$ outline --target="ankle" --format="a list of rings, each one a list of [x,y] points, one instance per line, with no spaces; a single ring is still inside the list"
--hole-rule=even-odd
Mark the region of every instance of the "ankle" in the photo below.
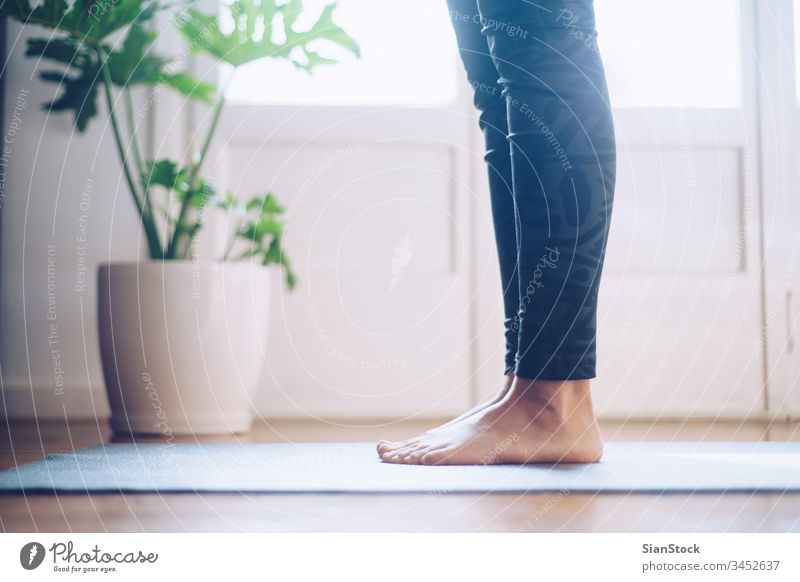
[[[505,375],[505,382],[504,386],[506,390],[510,389],[515,381],[516,377],[515,373],[513,371],[509,372]]]
[[[512,400],[532,405],[544,412],[551,413],[559,417],[566,418],[580,412],[588,413],[594,419],[589,380],[532,380],[521,378],[517,376],[512,383],[510,393]]]

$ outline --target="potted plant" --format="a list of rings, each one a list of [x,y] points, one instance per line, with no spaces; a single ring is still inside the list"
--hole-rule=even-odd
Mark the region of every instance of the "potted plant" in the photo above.
[[[302,0],[237,0],[221,3],[219,13],[208,14],[191,5],[165,5],[154,0],[47,0],[33,7],[28,0],[12,0],[0,4],[0,15],[48,30],[45,38],[29,39],[26,55],[56,66],[40,73],[41,80],[58,85],[59,95],[43,107],[50,112],[72,112],[76,129],[81,133],[98,114],[101,99],[112,130],[120,165],[147,243],[149,261],[103,264],[98,269],[98,317],[102,363],[112,413],[111,426],[117,432],[167,434],[237,432],[248,430],[252,419],[251,399],[258,384],[265,345],[269,294],[269,265],[282,267],[289,289],[295,286],[295,277],[282,245],[285,211],[271,192],[242,200],[230,191],[221,192],[202,173],[225,103],[224,91],[183,71],[173,71],[173,59],[153,51],[156,35],[151,22],[156,13],[166,12],[192,53],[208,56],[233,68],[264,58],[286,59],[306,72],[337,61],[316,51],[319,44],[334,44],[357,56],[359,48],[353,39],[332,21],[335,5],[326,6],[313,24],[298,31],[296,24],[303,11]],[[163,86],[210,108],[210,122],[199,148],[190,147],[182,160],[146,159],[133,115],[133,92]],[[198,261],[195,242],[211,211],[223,215],[231,226],[228,240],[217,261]]]

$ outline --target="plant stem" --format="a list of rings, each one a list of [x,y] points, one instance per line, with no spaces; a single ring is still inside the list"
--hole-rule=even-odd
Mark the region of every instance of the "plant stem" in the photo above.
[[[238,233],[242,223],[242,219],[238,220],[232,233],[229,241],[225,249],[222,259],[223,262],[227,261],[230,254],[237,239]]]
[[[97,50],[101,66],[105,96],[117,148],[124,174],[141,219],[147,240],[151,257],[156,259],[163,258],[163,253],[157,230],[152,218],[140,199],[136,185],[128,165],[128,159],[122,138],[114,107],[111,75],[107,63],[107,54],[102,46],[98,45]]]
[[[143,206],[147,213],[151,217],[153,224],[153,228],[157,230],[157,224],[155,221],[155,216],[149,184],[149,179],[143,159],[142,152],[138,137],[138,127],[134,124],[133,106],[130,88],[127,85],[123,87],[123,93],[127,120],[127,124],[131,138],[131,146],[134,156],[134,162],[137,168],[140,178],[143,197]]]
[[[212,119],[203,144],[198,161],[192,165],[189,176],[189,191],[181,204],[178,216],[166,254],[167,258],[174,259],[180,251],[178,247],[181,241],[182,235],[182,226],[189,209],[192,197],[199,187],[198,180],[199,173],[205,161],[225,103],[224,90],[213,109]]]
[[[145,173],[145,169],[138,138],[138,133],[134,121],[132,100],[130,91],[128,86],[124,86],[123,91],[128,129],[131,136],[131,146],[134,156],[134,162],[138,169],[141,178],[144,183]],[[146,191],[147,187],[143,182],[142,186]]]

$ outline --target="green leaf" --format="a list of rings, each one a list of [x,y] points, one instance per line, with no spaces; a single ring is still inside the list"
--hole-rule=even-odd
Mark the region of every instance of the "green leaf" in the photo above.
[[[281,214],[285,212],[285,208],[281,205],[280,205],[275,197],[272,193],[268,193],[261,197],[255,196],[249,200],[246,206],[247,210],[251,211],[254,210],[258,210],[262,213],[267,214]]]
[[[44,2],[33,10],[31,14],[33,20],[54,23],[59,23],[63,18],[68,8],[67,0],[44,0]]]
[[[198,209],[202,208],[207,205],[210,200],[214,199],[217,195],[216,189],[212,182],[204,179],[201,179],[199,186],[196,190],[191,191],[189,202],[190,207]]]
[[[291,267],[291,265],[282,246],[282,240],[279,236],[273,239],[268,248],[262,255],[262,263],[265,267],[271,264],[276,264],[282,266],[285,272],[287,285],[290,290],[295,288],[297,282],[297,278]]]
[[[281,237],[275,237],[271,242],[268,247],[264,255],[264,264],[280,264],[282,254],[281,241]]]
[[[64,24],[81,31],[87,39],[98,42],[103,40],[112,34],[127,27],[132,24],[145,22],[150,19],[159,6],[154,0],[76,0],[72,8],[64,17]]]
[[[261,202],[261,211],[265,213],[278,214],[282,214],[285,212],[285,208],[280,204],[272,193],[267,193]]]
[[[187,41],[193,54],[204,51],[217,58],[223,60],[230,43],[228,39],[221,31],[216,17],[207,15],[194,8],[190,8],[176,16],[176,25]]]
[[[157,161],[149,161],[146,165],[146,173],[145,180],[150,186],[159,185],[171,190],[178,188],[181,184],[185,183],[185,172],[179,168],[176,163],[170,160],[159,160]]]
[[[359,56],[359,49],[355,40],[333,22],[332,17],[336,4],[326,6],[315,23],[307,31],[295,31],[294,26],[302,11],[302,4],[295,0],[280,5],[275,0],[236,0],[227,6],[234,29],[229,33],[223,32],[219,17],[206,14],[192,7],[177,16],[177,26],[195,52],[204,52],[237,67],[256,60],[269,57],[285,59],[306,70],[312,70],[316,66],[335,63],[335,59],[325,57],[307,47],[313,41],[327,41],[340,46],[355,55]],[[281,13],[285,40],[281,42],[275,42],[273,32],[276,15]],[[292,58],[293,49],[300,49],[305,56],[304,60]]]
[[[145,29],[141,24],[135,24],[130,27],[120,50],[109,53],[108,65],[113,83],[118,86],[134,85],[144,83],[155,84],[168,60],[149,53],[150,48],[156,37],[156,33]]]
[[[326,6],[317,20],[308,31],[299,33],[295,32],[290,28],[286,28],[287,44],[292,44],[299,43],[306,44],[313,40],[322,39],[337,44],[357,57],[360,57],[360,49],[356,41],[351,37],[340,27],[334,23],[333,16],[336,6],[335,2]]]
[[[103,15],[100,3],[93,0],[76,0],[60,20],[60,22],[50,22],[49,26],[65,31],[80,37],[88,38],[93,29],[98,17]]]
[[[82,132],[97,113],[95,99],[102,81],[100,64],[95,45],[88,45],[83,39],[65,36],[49,39],[33,38],[27,42],[26,56],[52,61],[66,68],[63,72],[50,71],[40,76],[44,81],[58,84],[62,92],[46,106],[52,111],[70,111],[74,113],[76,127]],[[123,41],[121,49],[113,52],[107,46],[109,72],[113,83],[119,87],[164,82],[170,86],[178,85],[185,91],[195,90],[199,96],[206,97],[215,90],[210,85],[197,83],[193,87],[189,75],[175,74],[166,74],[162,71],[169,60],[149,53],[156,34],[147,30],[138,22],[130,26]]]
[[[140,24],[136,23],[131,26],[121,50],[111,53],[109,57],[109,66],[114,84],[120,86],[145,84],[150,85],[165,84],[187,97],[208,103],[213,103],[217,88],[212,84],[199,81],[187,72],[170,73],[165,70],[171,60],[152,53],[152,45],[157,36],[155,32],[147,30]]]
[[[252,197],[246,204],[242,204],[231,192],[227,192],[224,198],[217,198],[214,202],[216,206],[227,210],[234,209],[246,213],[247,218],[244,222],[235,232],[235,238],[246,244],[243,250],[235,258],[239,260],[254,257],[258,258],[263,266],[278,265],[282,267],[285,273],[287,285],[291,290],[296,286],[297,280],[282,246],[282,241],[285,224],[279,217],[285,210],[272,193]]]
[[[210,83],[199,81],[189,74],[184,72],[178,73],[163,73],[158,81],[167,85],[186,97],[210,104],[215,103],[217,92],[216,86]]]
[[[286,255],[282,250],[280,257],[280,263],[283,267],[285,272],[287,286],[291,291],[295,288],[297,284],[297,277],[293,270],[289,261]]]
[[[304,53],[306,59],[302,61],[295,59],[292,60],[292,64],[297,68],[305,71],[311,73],[313,69],[320,65],[334,64],[338,61],[334,59],[324,57],[318,53],[306,49]]]
[[[46,82],[58,84],[61,92],[56,98],[45,106],[52,111],[70,111],[74,113],[76,127],[82,132],[97,113],[96,98],[102,80],[100,62],[95,49],[80,39],[69,37],[56,37],[52,39],[33,38],[27,42],[26,56],[49,60],[66,68],[61,72],[51,70],[39,76]],[[210,103],[214,101],[217,89],[212,84],[200,82],[186,72],[170,73],[165,71],[169,59],[153,54],[151,49],[156,35],[137,22],[130,26],[120,49],[112,52],[109,47],[105,47],[108,54],[107,63],[113,84],[118,87],[165,84],[187,97]]]
[[[297,285],[297,278],[295,274],[288,265],[285,265],[286,275],[286,280],[289,290],[295,289]]]
[[[217,208],[227,211],[233,211],[238,215],[242,216],[245,214],[246,210],[245,206],[240,202],[233,192],[227,190],[223,196],[217,194],[209,199],[209,204]]]
[[[236,197],[232,192],[228,191],[223,199],[222,203],[224,208],[229,209],[235,208],[238,203],[238,199]]]
[[[243,228],[239,230],[239,237],[245,239],[258,243],[267,235],[280,236],[283,231],[283,224],[272,219],[265,217],[260,220],[246,224]]]
[[[99,60],[94,50],[87,46],[79,39],[68,37],[56,37],[51,39],[33,38],[28,40],[25,55],[52,62],[65,69],[59,70],[47,70],[39,73],[40,79],[47,83],[57,84],[60,91],[56,98],[44,105],[45,109],[54,112],[73,112],[74,123],[79,132],[83,132],[92,118],[96,116],[98,110],[96,102],[101,77]]]
[[[172,160],[165,159],[156,161],[148,161],[146,165],[146,174],[144,178],[149,187],[160,186],[175,192],[177,200],[181,202],[188,197],[189,208],[201,208],[218,197],[213,183],[205,179],[201,179],[196,189],[191,189],[188,181],[190,172],[185,168],[181,168]]]
[[[289,29],[293,28],[296,21],[301,15],[303,10],[302,0],[290,0],[282,6],[282,11],[284,23],[284,27]]]
[[[74,0],[71,4],[65,0],[44,0],[40,5],[32,6],[28,0],[2,0],[0,7],[0,16],[10,17],[26,24],[34,24],[42,27],[67,33],[77,40],[84,40],[93,44],[98,44],[112,34],[136,22],[140,23],[150,19],[158,8],[156,0]]]
[[[58,37],[51,39],[32,38],[28,40],[25,55],[27,57],[35,57],[53,61],[58,63],[80,67],[83,61],[92,58],[93,54],[86,50],[80,43],[69,37]]]
[[[84,67],[76,70],[76,74],[72,75],[57,71],[43,71],[39,76],[43,81],[58,84],[62,91],[57,98],[44,104],[44,109],[54,112],[69,111],[73,112],[75,128],[80,132],[84,132],[89,122],[97,113],[97,99],[99,67],[91,63],[87,63]]]
[[[26,20],[28,16],[32,14],[32,9],[28,0],[3,0],[0,4],[0,17],[10,17],[19,20]]]

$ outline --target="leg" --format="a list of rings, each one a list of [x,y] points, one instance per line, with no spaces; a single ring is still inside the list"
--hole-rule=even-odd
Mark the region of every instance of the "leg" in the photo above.
[[[502,3],[478,0],[493,60],[500,75],[506,101],[514,195],[518,216],[520,302],[518,316],[519,340],[514,383],[501,401],[414,446],[390,452],[383,460],[408,463],[591,462],[599,460],[603,445],[592,408],[588,380],[595,374],[595,329],[597,293],[611,209],[615,167],[614,137],[602,66],[595,44],[593,11],[589,0],[544,7],[517,0]]]
[[[485,139],[485,160],[488,171],[490,197],[504,302],[505,352],[504,382],[499,393],[492,399],[477,406],[433,431],[452,425],[497,402],[504,396],[513,381],[518,349],[519,323],[517,314],[519,306],[519,283],[517,267],[518,253],[516,231],[516,213],[512,188],[511,158],[508,137],[506,102],[499,84],[499,74],[491,57],[486,36],[482,34],[482,26],[476,0],[448,0],[448,7],[455,32],[461,58],[474,94],[474,104],[479,113],[479,124]],[[411,445],[432,431],[400,443],[381,441],[377,447],[380,454]]]
[[[500,75],[491,56],[487,38],[482,32],[483,27],[476,0],[448,0],[448,6],[456,35],[460,55],[473,91],[474,104],[479,113],[479,124],[485,139],[485,152],[484,159],[487,165],[490,197],[504,303],[505,355],[505,374],[511,373],[515,367],[518,348],[518,328],[517,313],[519,306],[518,247],[515,204],[513,195],[511,158],[508,140],[508,125],[506,101],[499,80]]]
[[[501,77],[507,103],[514,195],[519,215],[519,345],[515,372],[522,378],[558,380],[590,379],[595,376],[595,346],[597,295],[610,218],[615,176],[615,150],[613,126],[602,64],[596,46],[591,0],[571,1],[561,9],[555,1],[548,12],[523,1],[501,3],[478,0],[485,17],[499,27],[489,34],[492,54]],[[532,39],[508,33],[505,23],[535,35]]]

